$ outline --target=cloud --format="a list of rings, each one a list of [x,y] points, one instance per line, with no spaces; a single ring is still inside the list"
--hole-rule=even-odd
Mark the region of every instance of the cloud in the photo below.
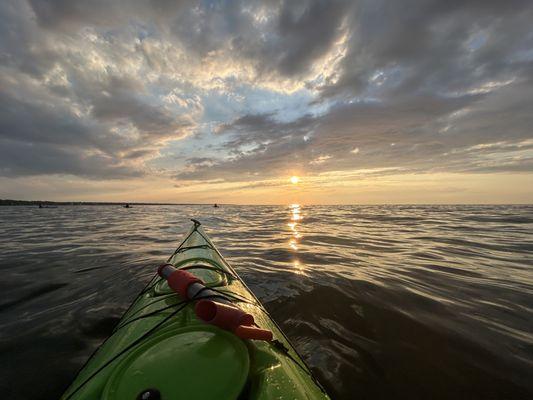
[[[533,57],[526,50],[531,47],[531,36],[526,34],[533,9],[522,1],[506,3],[496,2],[414,2],[410,5],[386,2],[361,2],[345,9],[344,18],[336,21],[338,31],[347,24],[350,31],[345,53],[335,76],[312,79],[307,84],[319,91],[319,101],[332,100],[329,111],[317,116],[305,116],[288,123],[281,123],[275,115],[248,114],[222,126],[219,132],[228,136],[223,148],[231,149],[233,156],[203,170],[207,177],[216,171],[227,179],[240,179],[238,171],[251,178],[258,172],[262,176],[271,176],[292,170],[301,170],[311,173],[362,168],[398,167],[416,172],[433,171],[477,172],[504,171],[529,171],[530,165],[528,157],[515,155],[512,163],[490,156],[482,149],[459,155],[461,149],[502,139],[516,143],[530,136],[532,90],[531,77]],[[349,148],[357,150],[358,158],[349,157]],[[193,176],[200,178],[203,171],[196,169]],[[320,159],[325,154],[330,155],[331,160]]]
[[[506,2],[494,1],[425,1],[413,0],[394,2],[369,0],[356,3],[348,16],[351,29],[346,54],[342,61],[337,81],[326,83],[320,88],[324,97],[341,95],[347,97],[358,95],[400,96],[421,92],[442,94],[466,91],[490,81],[500,80],[520,74],[524,68],[530,69],[531,65],[516,60],[516,55],[531,49],[532,37],[527,34],[529,23],[533,15],[533,8],[529,2],[520,0]]]
[[[322,164],[326,162],[333,157],[329,155],[322,155],[309,162],[309,163],[314,165],[318,165]]]
[[[0,144],[0,175],[9,176],[41,175],[68,174],[97,179],[105,178],[112,179],[138,177],[143,175],[142,171],[127,165],[122,165],[115,159],[104,154],[91,154],[87,152],[74,151],[70,148],[46,144],[34,145],[30,143],[8,141],[1,139]]]
[[[155,0],[148,1],[10,0],[0,3],[0,174],[9,176],[32,175],[75,175],[92,179],[104,179],[164,175],[179,181],[262,181],[293,174],[308,175],[357,170],[428,172],[531,172],[531,135],[533,99],[533,39],[530,26],[533,15],[531,1],[469,1],[411,0],[396,2],[378,0],[347,1],[333,0],[203,2]]]
[[[343,32],[343,23],[345,12],[349,7],[349,3],[340,1],[324,1],[302,2],[285,1],[277,12],[277,18],[276,25],[269,40],[259,40],[259,46],[253,46],[244,39],[245,46],[243,53],[261,61],[260,70],[270,69],[286,76],[301,76],[310,71],[315,61],[325,56],[332,46],[336,39],[340,37]],[[260,50],[254,53],[255,48]]]
[[[92,22],[91,17],[100,21],[99,4],[89,11],[84,3],[69,2],[64,7],[54,2],[36,2],[29,5],[23,2],[2,3],[2,26],[0,79],[0,133],[3,157],[0,163],[0,174],[9,176],[24,175],[68,174],[98,179],[143,176],[148,170],[145,162],[156,157],[167,141],[180,139],[191,133],[195,123],[192,115],[199,112],[194,106],[170,106],[152,92],[145,82],[135,73],[141,66],[134,58],[135,49],[123,41],[125,37],[111,34],[106,36],[85,25]],[[65,33],[60,29],[71,29],[72,33]],[[32,13],[37,13],[37,21],[32,17]]]
[[[312,129],[314,122],[314,118],[308,114],[299,118],[295,121],[287,122],[282,122],[275,119],[273,114],[260,114],[252,115],[248,114],[238,118],[229,123],[220,125],[217,131],[220,134],[229,134],[232,139],[224,144],[225,148],[232,150],[237,153],[241,146],[258,145],[262,145],[285,139],[297,137],[301,137],[306,134]]]
[[[14,83],[0,77],[5,89],[0,92],[0,138],[2,142],[2,159],[0,163],[0,175],[15,175],[72,174],[96,179],[139,176],[144,174],[142,165],[134,160],[153,158],[166,141],[184,136],[193,123],[181,116],[174,116],[160,108],[143,103],[130,93],[105,86],[109,90],[105,95],[87,90],[83,99],[87,104],[73,102],[74,96],[66,99],[33,84],[24,84],[23,79]]]
[[[382,102],[340,104],[330,109],[327,114],[313,117],[305,116],[298,120],[287,123],[276,121],[272,115],[252,115],[243,117],[221,127],[218,133],[229,136],[222,148],[233,148],[233,157],[183,173],[178,178],[193,177],[197,179],[218,176],[229,180],[252,179],[271,177],[294,170],[313,173],[359,169],[394,168],[412,172],[467,172],[528,171],[531,166],[531,147],[524,145],[531,136],[530,129],[533,117],[527,110],[533,107],[533,85],[520,83],[489,94],[454,97],[422,97]],[[496,151],[491,144],[503,141],[506,145]],[[443,134],[442,126],[449,127]]]
[[[140,99],[142,93],[142,89],[133,85],[129,82],[115,77],[110,77],[109,81],[99,93],[92,93],[89,98],[92,104],[91,113],[95,119],[105,121],[118,121],[125,120],[132,123],[133,125],[140,134],[147,137],[165,137],[178,138],[182,135],[186,128],[190,127],[193,123],[185,118],[174,114],[161,105],[151,104],[145,100]]]

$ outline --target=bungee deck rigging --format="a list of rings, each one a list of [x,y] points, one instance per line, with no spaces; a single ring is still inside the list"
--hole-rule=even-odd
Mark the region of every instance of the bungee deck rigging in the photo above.
[[[205,233],[198,221],[192,220],[194,225],[173,254],[146,285],[128,309],[110,336],[90,358],[63,396],[63,400],[76,399],[256,399],[260,400],[279,399],[328,399],[327,395],[295,349],[259,301],[229,264],[225,260]]]

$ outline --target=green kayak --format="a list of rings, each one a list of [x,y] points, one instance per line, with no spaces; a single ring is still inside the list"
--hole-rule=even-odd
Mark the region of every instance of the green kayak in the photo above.
[[[198,222],[193,219],[194,225],[178,248],[134,301],[110,336],[87,362],[61,399],[111,400],[230,399],[242,400],[297,399],[328,399],[327,395],[296,351],[265,309],[215,247]]]

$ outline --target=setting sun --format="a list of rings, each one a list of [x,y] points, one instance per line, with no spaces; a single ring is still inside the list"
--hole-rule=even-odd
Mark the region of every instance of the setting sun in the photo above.
[[[293,176],[290,178],[290,182],[293,184],[298,184],[300,180],[301,179],[297,176]]]

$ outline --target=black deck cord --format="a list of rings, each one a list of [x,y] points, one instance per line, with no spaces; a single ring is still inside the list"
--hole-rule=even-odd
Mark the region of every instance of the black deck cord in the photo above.
[[[236,301],[248,304],[253,305],[261,309],[260,304],[260,303],[250,301],[250,300],[234,295],[234,294],[218,290],[212,287],[208,287],[208,289],[220,294],[224,297],[232,299]],[[227,299],[230,301],[232,300]]]
[[[161,296],[156,300],[147,304],[144,305],[131,314],[126,321],[126,322],[143,310],[150,306],[168,299],[173,297],[172,296],[176,294],[174,293],[169,293],[169,294]],[[122,327],[121,322],[122,324],[122,318],[114,329],[113,328],[112,334],[118,330]],[[172,304],[176,306],[177,303]]]
[[[113,332],[112,335],[119,331],[121,329],[129,324],[138,320],[146,318],[154,315],[171,308],[177,306],[179,306],[183,304],[183,302],[178,302],[158,309],[152,312],[146,313],[148,314],[143,314],[137,317],[128,320],[124,323],[116,328]]]
[[[125,326],[135,321],[155,315],[161,312],[176,306],[180,306],[187,301],[180,301],[180,302],[169,305],[139,316],[134,318],[129,319],[121,325],[116,328],[113,332],[113,334]],[[223,298],[229,301],[231,301],[224,296],[220,295],[213,295],[209,296],[205,296],[197,300],[206,299],[210,299]],[[195,296],[196,297],[205,289],[210,289],[206,287],[206,288],[198,291]]]
[[[178,254],[189,250],[198,249],[213,249],[213,247],[211,245],[207,244],[203,245],[199,245],[182,247],[173,254]]]
[[[148,292],[154,288],[158,283],[162,281],[162,279],[155,279],[155,280],[152,285],[148,286],[148,285],[141,291],[135,300],[137,300],[139,296],[140,296]],[[149,283],[156,278],[158,274],[156,273],[155,275]]]
[[[152,334],[160,327],[197,298],[200,293],[211,288],[205,287],[197,292],[191,299],[185,300],[175,304],[155,310],[155,311],[138,317],[125,323],[117,328],[113,333],[114,333],[126,325],[137,320],[151,316],[175,306],[179,306],[178,308],[149,330],[145,332],[142,336],[135,340],[113,357],[105,363],[93,373],[64,399],[68,400],[86,384],[91,380],[99,373],[114,361],[128,351],[147,338]],[[224,298],[229,301],[232,301],[223,295],[215,295],[211,296],[205,296],[200,299]],[[113,335],[111,335],[105,340],[107,341]],[[94,355],[98,350],[98,349],[92,354]],[[84,364],[85,366],[88,361]]]
[[[225,300],[230,302],[232,301],[225,296],[220,294],[213,295],[209,295],[199,298],[198,296],[205,291],[210,289],[209,287],[205,286],[204,286],[196,292],[194,296],[194,298],[196,298],[199,300],[214,298],[217,298]]]
[[[190,233],[185,237],[173,254],[169,257],[168,261],[176,254],[177,254],[184,244],[194,232],[197,232],[197,228],[202,224],[200,222],[194,219],[191,219],[191,220],[194,224],[194,226]]]
[[[176,254],[181,250],[183,245],[196,230],[200,223],[195,220],[191,220],[196,223],[195,224],[194,228],[180,244],[173,254],[171,255],[167,261],[167,262]],[[139,294],[136,299],[141,295],[147,292],[153,288],[158,283],[163,279],[156,280],[149,288],[148,286],[158,275],[157,271],[147,284]],[[135,302],[135,301],[130,305],[130,309],[132,307]],[[197,222],[198,224],[197,226],[196,224]],[[128,310],[126,312],[130,310],[128,308]]]
[[[220,268],[215,267],[201,264],[196,264],[188,266],[180,268],[177,269],[183,270],[198,269],[202,269],[214,271],[219,272],[235,280],[239,279],[233,274]]]
[[[79,369],[76,375],[76,376],[75,380],[79,375],[81,372],[94,357],[98,351],[109,339],[112,335],[110,335],[95,349]],[[136,302],[136,300],[144,291],[156,277],[157,273],[146,283],[146,284],[139,294],[135,299],[129,306],[123,315],[126,315]],[[114,329],[115,330],[119,325],[121,321],[119,320],[116,325]],[[71,397],[69,395],[69,397],[67,399]]]
[[[203,265],[193,265],[181,268],[177,268],[181,270],[198,269],[214,270],[213,271],[220,272],[236,280],[238,279],[232,274],[219,268]],[[145,305],[134,312],[130,317],[131,317],[147,307],[160,301],[166,300],[167,298],[176,293],[170,293],[166,295],[162,295],[159,299]],[[223,292],[217,290],[212,287],[209,288],[214,291],[231,297],[242,302],[253,304],[253,303],[239,297]],[[164,280],[163,278],[156,280],[151,286],[147,287],[141,292],[137,298],[141,295],[148,292],[152,289],[159,283]],[[119,326],[117,325],[113,331],[118,330]],[[126,313],[122,314],[126,316]]]
[[[138,298],[143,294],[152,289],[160,280],[154,280],[158,275],[157,271],[152,277],[146,284],[128,308],[123,315],[126,315],[136,303]],[[111,335],[103,341],[101,345],[97,347],[81,367],[76,375],[77,378],[81,372],[93,358],[98,351],[107,341],[112,335]],[[182,241],[176,250],[168,260],[169,261],[174,256],[193,233],[197,231],[197,227],[201,225],[198,220],[191,219],[194,223],[194,229]],[[75,392],[71,393],[65,400],[68,400],[80,387],[86,383],[85,381]],[[119,321],[114,329],[115,329],[119,326],[121,321]],[[153,282],[152,286],[150,284]]]
[[[307,375],[312,379],[315,384],[323,393],[327,395],[325,388],[323,388],[321,384],[313,373],[310,369],[306,364],[303,365],[290,354],[289,350],[283,343],[276,339],[271,341],[273,347],[280,351],[292,361]],[[297,355],[303,360],[301,356],[297,353],[295,349],[294,350]]]
[[[196,295],[192,298],[173,305],[173,306],[179,305],[180,306],[174,311],[154,326],[147,331],[141,336],[132,342],[100,367],[87,378],[75,389],[64,399],[68,400],[99,373],[114,361],[131,349],[138,345],[140,343],[145,340],[159,328],[167,322],[179,312],[185,308],[189,304],[195,300]],[[156,310],[160,312],[170,307],[165,307],[164,309]],[[220,297],[218,296],[212,296],[215,297]],[[207,296],[203,298],[208,298]],[[201,291],[197,292],[200,293]]]
[[[199,269],[203,269],[216,271],[224,274],[236,280],[239,280],[236,276],[231,273],[219,268],[203,265],[197,264],[199,265],[193,265],[181,268],[177,268],[182,270]],[[160,301],[165,300],[176,293],[169,293],[154,301],[145,305],[137,310],[131,315],[129,316],[130,318],[135,315],[142,310]],[[227,297],[228,296],[238,301],[246,303],[255,304],[247,300],[229,293],[222,292],[212,287],[209,288],[214,291]],[[149,291],[155,287],[158,283],[164,280],[162,277],[161,279],[155,280],[153,284],[149,286],[147,284],[145,287],[137,297]],[[122,327],[119,322],[116,327],[113,329],[113,333]],[[132,303],[127,311],[122,315],[126,315],[129,310],[133,304]],[[152,279],[149,283],[154,279]]]
[[[137,345],[147,338],[153,333],[161,326],[168,321],[180,311],[185,308],[192,299],[183,304],[176,310],[170,314],[157,324],[123,349],[117,354],[105,363],[87,378],[75,389],[64,399],[68,400],[99,373],[114,361],[118,358]]]
[[[155,279],[158,275],[156,272],[131,303],[123,315],[126,315],[137,302],[137,299],[142,295],[153,288],[160,280]],[[197,220],[191,218],[191,220],[194,224],[193,230],[188,234],[186,238],[182,240],[175,252],[169,257],[168,262],[178,252],[185,243],[198,228],[202,224]],[[112,334],[103,341],[101,345],[96,348],[83,364],[76,375],[77,378],[90,361],[91,361],[98,351],[109,339],[112,335]],[[64,399],[67,400],[69,399],[97,373],[113,361],[113,358],[101,368],[99,369],[79,386],[70,394]],[[186,302],[185,304],[162,321],[161,324],[167,321],[169,317],[175,315],[184,308],[187,304]],[[113,331],[115,332],[121,321],[119,321]],[[159,324],[152,328],[153,329],[161,325]],[[151,330],[147,332],[147,335],[153,331]],[[207,243],[211,243],[208,240]]]
[[[197,227],[201,225],[197,220],[193,219],[190,220],[194,222],[195,223],[194,228],[180,244],[174,252],[169,258],[167,261],[168,262],[175,254],[179,253],[182,248],[183,245],[196,230],[197,232]],[[162,281],[162,278],[153,282],[153,284],[149,287],[148,287],[151,282],[158,276],[158,273],[155,273],[154,275],[144,288],[139,294],[136,299],[141,295],[147,292],[153,288],[157,284]],[[136,301],[135,301],[130,305],[130,309]],[[130,310],[128,308],[128,310],[126,312]]]

